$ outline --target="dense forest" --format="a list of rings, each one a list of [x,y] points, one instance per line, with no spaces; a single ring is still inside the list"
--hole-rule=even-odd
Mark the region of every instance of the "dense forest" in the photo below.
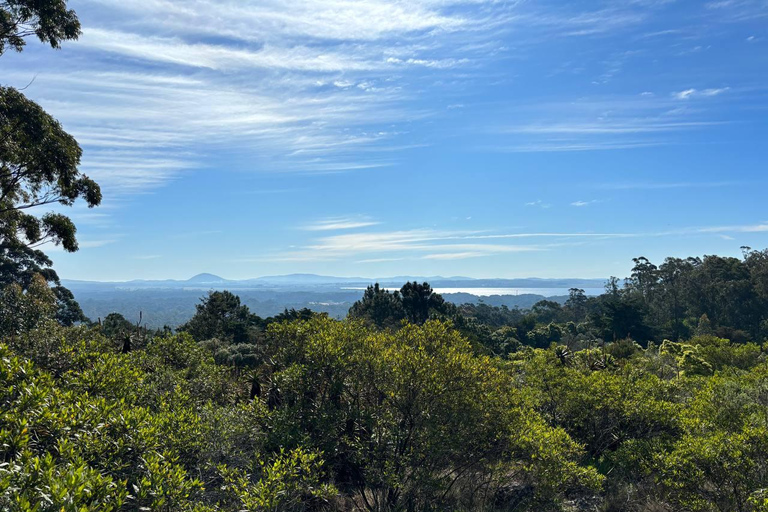
[[[574,288],[565,304],[544,300],[525,310],[481,304],[452,305],[425,283],[409,282],[396,293],[371,285],[342,321],[303,308],[267,318],[258,317],[231,292],[215,291],[202,298],[193,317],[183,325],[154,330],[116,314],[90,321],[53,269],[45,249],[53,243],[72,253],[78,249],[75,224],[60,212],[39,213],[45,205],[70,206],[81,200],[90,208],[102,202],[100,186],[79,171],[81,148],[56,120],[14,88],[0,86],[0,509],[14,512],[189,511],[312,511],[327,510],[426,511],[431,510],[768,511],[768,252],[743,248],[743,257],[668,258],[658,265],[641,256],[626,281],[610,278],[604,294],[593,298]],[[35,37],[55,48],[81,34],[78,18],[63,0],[0,0],[0,52],[24,50],[26,38]]]

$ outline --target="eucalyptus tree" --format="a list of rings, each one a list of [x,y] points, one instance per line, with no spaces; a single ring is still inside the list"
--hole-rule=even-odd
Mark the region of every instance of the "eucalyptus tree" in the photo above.
[[[40,248],[47,244],[59,245],[67,252],[78,251],[76,227],[70,218],[61,213],[46,210],[50,205],[71,206],[79,199],[83,199],[89,208],[101,203],[101,192],[97,183],[80,172],[79,168],[82,151],[76,140],[64,130],[59,122],[15,88],[0,86],[0,286],[15,283],[25,289],[29,287],[35,275],[40,274],[52,285],[59,302],[59,320],[66,325],[85,318],[70,292],[61,286],[58,275],[51,269],[52,261]],[[65,0],[0,0],[0,56],[8,49],[23,51],[27,37],[35,37],[57,49],[63,41],[76,39],[80,33],[80,25],[74,10],[68,9]]]
[[[1,0],[0,5],[0,56],[9,48],[21,52],[25,45],[25,37],[35,36],[42,42],[50,44],[54,48],[59,48],[62,41],[76,39],[81,33],[79,20],[74,10],[68,9],[66,0]]]

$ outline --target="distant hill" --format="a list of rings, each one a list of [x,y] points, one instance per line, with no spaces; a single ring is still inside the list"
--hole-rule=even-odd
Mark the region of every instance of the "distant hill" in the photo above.
[[[188,283],[224,283],[228,281],[213,274],[207,273],[202,273],[194,276],[186,281]]]

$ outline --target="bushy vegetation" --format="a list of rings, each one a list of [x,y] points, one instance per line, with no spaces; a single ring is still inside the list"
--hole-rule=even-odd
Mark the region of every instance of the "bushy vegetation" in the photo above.
[[[345,322],[307,311],[291,311],[267,321],[254,316],[230,294],[215,292],[201,302],[197,315],[178,332],[149,332],[115,317],[96,325],[64,326],[56,319],[57,299],[42,276],[25,291],[12,285],[4,291],[0,359],[0,507],[4,510],[298,511],[303,510],[622,510],[761,511],[768,507],[768,365],[765,344],[730,341],[712,334],[718,327],[699,322],[700,333],[680,342],[624,339],[608,342],[594,337],[597,327],[589,321],[576,324],[550,303],[528,312],[448,306],[425,285],[409,284],[410,292],[421,299],[403,302],[401,293],[380,301],[381,290],[367,293]],[[377,327],[365,302],[373,300],[401,318]]]

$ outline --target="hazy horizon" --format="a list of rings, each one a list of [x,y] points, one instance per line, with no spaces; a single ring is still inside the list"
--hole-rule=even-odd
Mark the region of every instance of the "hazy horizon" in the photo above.
[[[558,281],[592,281],[607,280],[609,277],[599,277],[589,278],[574,276],[543,278],[536,276],[528,276],[508,277],[486,276],[477,277],[467,276],[413,275],[372,276],[352,275],[347,276],[339,275],[325,275],[309,273],[298,273],[231,278],[208,272],[201,272],[192,276],[179,278],[170,278],[148,279],[139,278],[112,280],[74,279],[63,277],[63,281],[83,281],[101,283],[119,283],[135,281],[164,281],[187,282],[202,276],[210,276],[224,281],[239,282],[253,280],[263,280],[294,277],[321,278],[333,279],[337,278],[345,280],[358,279],[362,281],[373,280],[427,279],[457,280],[496,280],[509,281],[540,280],[545,282]]]

